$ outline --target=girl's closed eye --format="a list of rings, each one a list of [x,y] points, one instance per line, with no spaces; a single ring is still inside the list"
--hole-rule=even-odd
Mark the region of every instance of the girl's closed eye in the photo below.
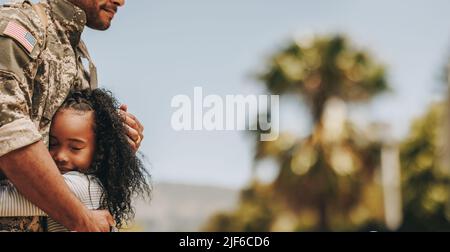
[[[83,150],[85,148],[80,147],[76,147],[72,146],[70,147],[73,151],[77,151],[75,152]]]
[[[76,151],[80,151],[84,149],[85,147],[86,149],[86,144],[84,142],[77,140],[71,140],[72,143],[69,146],[71,150]]]

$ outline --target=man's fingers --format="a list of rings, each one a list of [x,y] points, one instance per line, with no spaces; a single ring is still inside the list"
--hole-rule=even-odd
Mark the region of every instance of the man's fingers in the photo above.
[[[135,123],[142,132],[144,129],[143,125],[142,125],[138,119],[133,115],[129,113],[127,113],[127,117],[128,116],[133,120],[134,120]]]
[[[138,120],[131,114],[127,112],[121,111],[119,111],[119,113],[124,121],[125,124],[137,130],[141,130],[142,126]]]
[[[125,125],[127,132],[127,136],[132,140],[135,142],[139,141],[141,137],[140,136],[139,132],[133,128],[129,127],[131,126]]]
[[[130,118],[131,117],[125,116],[124,121],[124,126],[126,131],[127,139],[133,151],[136,152],[138,149],[143,138],[143,134],[137,130],[139,130],[136,123]],[[131,127],[131,126],[135,126],[136,128]]]
[[[110,226],[115,226],[116,225],[115,221],[112,216],[108,213],[107,218],[107,220]]]
[[[112,216],[108,211],[104,210],[103,212],[102,210],[102,213],[108,224],[108,226],[106,230],[103,232],[109,232],[111,231],[111,227],[114,227],[116,225],[115,221]]]
[[[112,216],[108,211],[104,210],[95,210],[91,212],[91,215],[92,219],[96,225],[98,231],[103,232],[109,232],[111,228],[110,227],[114,225],[114,220]]]
[[[136,152],[138,148],[138,147],[134,141],[133,141],[127,136],[128,143],[129,143],[132,149],[132,150]]]
[[[132,114],[127,112],[127,106],[125,105],[121,105],[119,111],[118,111],[120,116],[122,117],[124,124],[126,128],[128,139],[132,148],[135,152],[139,149],[141,143],[144,137],[143,132],[144,128],[143,126],[137,118]]]
[[[135,123],[136,122],[137,123],[139,127],[141,132],[145,131],[144,130],[144,127],[136,117]]]
[[[124,123],[138,131],[140,135],[141,139],[143,139],[143,135],[144,127],[138,119],[133,115],[123,110],[119,110],[119,113],[124,121]]]
[[[125,120],[126,129],[127,131],[127,135],[134,141],[142,141],[144,137],[143,132],[143,127],[140,123],[139,121],[132,120],[130,116],[129,118],[128,115]]]
[[[136,129],[136,128],[140,130],[141,131],[145,130],[144,129],[143,125],[140,122],[134,115],[127,112],[125,112],[127,117],[127,121],[130,121],[132,125],[129,126],[131,126]]]
[[[119,108],[120,109],[126,112],[128,110],[128,106],[125,104],[121,104]]]

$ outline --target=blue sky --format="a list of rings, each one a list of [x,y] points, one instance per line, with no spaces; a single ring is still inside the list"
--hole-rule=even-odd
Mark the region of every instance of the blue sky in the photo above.
[[[439,82],[441,71],[450,53],[450,1],[445,0],[421,1],[416,0],[372,1],[343,0],[339,1],[247,0],[198,0],[184,1],[178,0],[142,1],[128,0],[116,17],[110,30],[103,32],[87,30],[83,36],[98,67],[100,85],[112,90],[141,120],[145,126],[145,140],[141,149],[151,164],[150,170],[155,181],[166,181],[227,186],[237,188],[245,185],[249,179],[252,160],[252,141],[242,132],[175,132],[170,125],[170,119],[174,110],[170,105],[171,98],[178,94],[186,94],[192,97],[194,86],[202,86],[205,94],[262,94],[261,86],[248,76],[265,65],[267,57],[291,38],[317,34],[345,33],[358,47],[368,49],[380,61],[388,66],[389,82],[393,89],[392,93],[380,97],[370,104],[354,111],[355,118],[362,120],[377,120],[390,123],[394,137],[400,138],[406,135],[411,119],[423,113],[429,103],[440,96]],[[307,134],[309,118],[301,106],[293,106],[291,101],[282,99],[285,108],[281,115],[282,128],[295,130],[302,134]]]

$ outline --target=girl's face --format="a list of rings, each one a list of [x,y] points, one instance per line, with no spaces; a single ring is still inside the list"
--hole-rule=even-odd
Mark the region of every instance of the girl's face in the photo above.
[[[60,171],[64,173],[71,171],[78,171],[82,172],[88,170],[93,160],[95,149],[94,116],[92,111],[85,112],[68,109],[62,109],[56,113],[53,119],[50,131],[50,141],[49,150],[51,155]]]

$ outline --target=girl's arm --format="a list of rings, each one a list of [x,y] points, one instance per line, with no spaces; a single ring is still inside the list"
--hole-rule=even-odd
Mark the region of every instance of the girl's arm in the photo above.
[[[47,214],[29,201],[17,191],[17,190],[7,179],[0,183],[0,217],[11,217],[34,216],[47,216]],[[63,175],[65,182],[74,195],[90,210],[96,210],[100,208],[100,204],[102,191],[101,187],[92,176],[91,178],[78,172],[70,172]],[[57,222],[50,218],[49,219],[49,231],[69,231],[66,228]]]
[[[70,189],[81,202],[90,210],[98,210],[101,205],[102,188],[95,178],[95,177],[86,175],[78,172],[70,172],[63,175],[65,181]],[[48,219],[48,232],[65,232],[70,231],[50,217]]]

